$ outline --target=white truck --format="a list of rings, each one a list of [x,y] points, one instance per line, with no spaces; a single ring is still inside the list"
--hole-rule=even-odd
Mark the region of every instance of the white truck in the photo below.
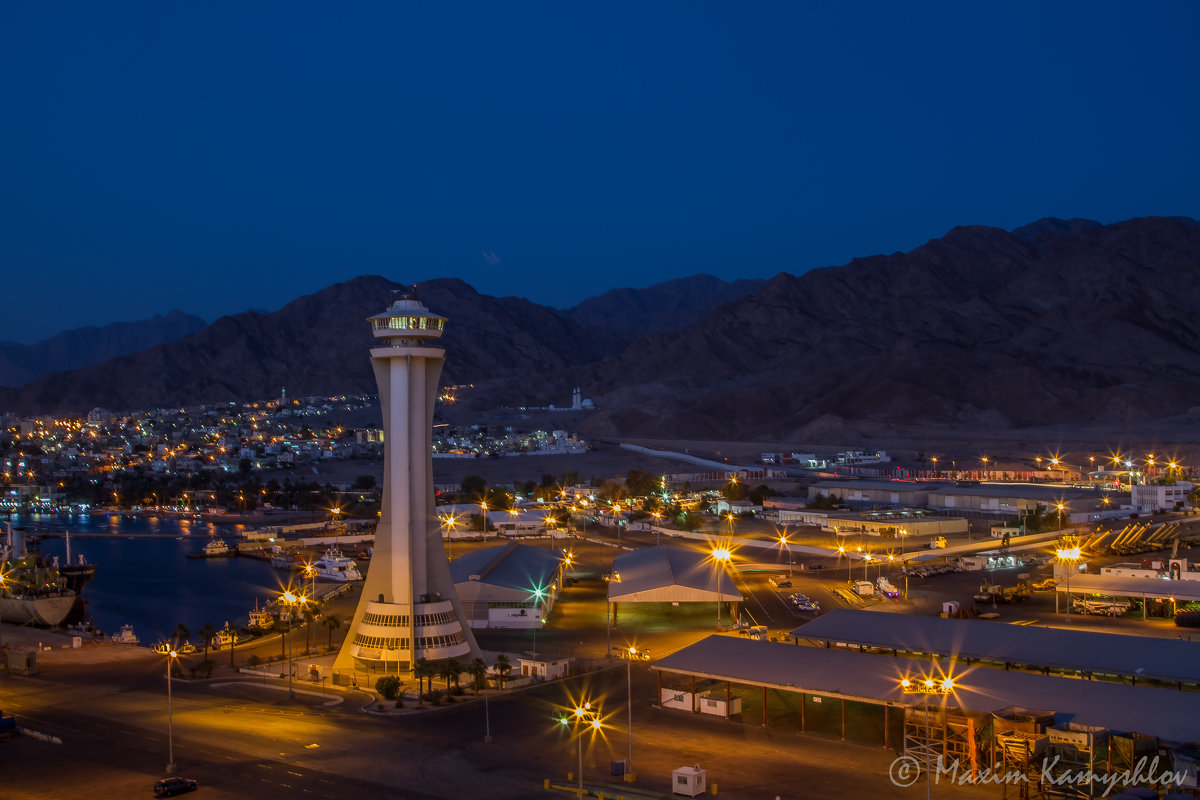
[[[854,581],[854,590],[857,595],[865,597],[868,596],[873,596],[875,592],[875,585],[868,581]]]
[[[877,583],[879,591],[885,596],[889,598],[894,598],[899,596],[900,594],[899,590],[885,577],[880,576],[878,579]]]

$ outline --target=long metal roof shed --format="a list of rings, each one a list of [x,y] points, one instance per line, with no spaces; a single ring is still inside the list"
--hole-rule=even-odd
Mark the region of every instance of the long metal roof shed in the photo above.
[[[716,601],[739,602],[744,598],[738,591],[734,580],[723,565],[713,560],[709,554],[698,550],[664,545],[619,553],[614,557],[612,577],[608,587],[608,600],[615,603],[628,602],[711,602]]]
[[[835,609],[790,632],[793,637],[821,643],[844,643],[874,648],[994,662],[1038,668],[1200,684],[1200,642],[1008,624],[981,620],[962,620],[846,609]]]
[[[905,658],[751,640],[715,634],[650,665],[656,671],[883,705],[918,706],[931,702],[971,712],[992,713],[1011,706],[1053,710],[1058,723],[1072,722],[1158,737],[1175,743],[1200,740],[1200,694],[1158,688],[956,665],[943,672],[943,665],[928,664]],[[937,696],[904,694],[900,680],[922,681],[928,674],[937,681],[950,676],[955,686],[953,693]]]
[[[1100,594],[1118,597],[1137,597],[1161,599],[1174,599],[1181,602],[1200,601],[1200,582],[1174,580],[1170,581],[1154,578],[1128,577],[1124,576],[1079,574],[1070,576],[1070,591],[1071,595],[1084,594]],[[1065,583],[1061,583],[1056,588],[1057,592],[1064,593],[1068,590]]]

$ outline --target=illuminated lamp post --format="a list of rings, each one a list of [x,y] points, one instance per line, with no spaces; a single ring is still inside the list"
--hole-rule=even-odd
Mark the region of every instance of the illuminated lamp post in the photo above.
[[[593,710],[590,702],[586,702],[582,705],[575,707],[570,714],[560,717],[559,722],[564,727],[570,724],[574,724],[577,747],[578,769],[578,779],[577,798],[584,798],[583,779],[582,740],[583,733],[579,730],[581,725],[591,729],[593,733],[602,727],[601,715],[598,709]]]
[[[178,652],[170,648],[169,645],[166,653],[168,700],[168,762],[165,770],[167,774],[174,774],[177,769],[173,754],[173,726],[172,703],[172,678],[171,671],[172,661],[178,658]]]
[[[315,580],[318,572],[315,566],[310,562],[306,562],[303,568],[304,577],[308,577],[310,580],[310,599],[315,601],[316,597],[315,592]]]
[[[301,595],[296,595],[289,589],[281,594],[281,599],[287,610],[286,616],[287,628],[288,672],[288,690],[289,698],[294,699],[293,678],[292,643],[292,624],[295,606],[304,604],[307,600]]]
[[[731,551],[727,548],[714,548],[711,552],[711,556],[717,569],[717,588],[716,615],[716,625],[720,628],[720,619],[724,565],[731,560]]]
[[[639,652],[636,646],[631,645],[628,649],[627,655],[627,760],[625,769],[626,777],[626,782],[633,782],[636,778],[633,768],[632,755],[632,691],[631,668],[632,662]]]
[[[781,545],[785,547],[788,561],[788,573],[790,577],[793,574],[792,567],[792,557],[790,549],[790,543],[787,537],[785,529],[785,533],[780,535],[778,540]]]
[[[1072,601],[1070,589],[1070,580],[1071,572],[1074,571],[1074,563],[1078,561],[1080,557],[1080,549],[1077,545],[1069,548],[1060,548],[1055,551],[1058,558],[1067,564],[1066,577],[1066,591],[1068,598],[1065,624],[1070,624],[1071,618],[1071,609]]]

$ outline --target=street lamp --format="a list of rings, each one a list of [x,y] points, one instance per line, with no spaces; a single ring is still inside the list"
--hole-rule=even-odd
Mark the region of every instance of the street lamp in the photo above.
[[[630,645],[627,652],[627,751],[627,760],[625,770],[627,783],[636,780],[632,763],[632,692],[631,669],[632,662],[639,652],[635,645]]]
[[[1074,569],[1074,564],[1080,557],[1080,548],[1076,545],[1068,548],[1064,547],[1056,549],[1056,556],[1067,564],[1066,577],[1066,590],[1068,598],[1065,624],[1070,624],[1070,617],[1072,601],[1070,590],[1070,579],[1071,573]]]
[[[722,581],[725,563],[731,561],[731,551],[727,548],[714,548],[711,552],[711,556],[717,568],[717,582],[716,621],[717,627],[720,627],[720,617],[722,593]]]
[[[852,581],[851,568],[852,570],[852,560],[846,552],[844,546],[839,545],[838,549],[839,559],[845,556],[847,560],[847,581],[848,583]]]
[[[305,562],[303,569],[303,576],[310,578],[310,598],[315,601],[316,597],[315,592],[315,580],[318,571],[312,562]]]
[[[780,535],[778,540],[786,549],[788,561],[788,572],[789,576],[793,574],[792,569],[792,558],[790,548],[790,542],[787,540],[786,532]]]
[[[286,618],[287,628],[288,672],[288,697],[294,699],[293,680],[292,643],[292,628],[293,610],[295,606],[304,604],[307,600],[301,595],[296,595],[289,588],[281,596],[281,600],[287,608]]]
[[[659,511],[655,511],[650,515],[655,519],[656,546],[661,545],[661,537],[660,522],[662,515]]]
[[[168,649],[166,653],[168,698],[168,762],[165,770],[167,774],[174,774],[177,768],[175,762],[173,754],[173,726],[172,703],[172,677],[171,672],[172,660],[178,658],[177,651],[170,649],[168,644]]]
[[[582,733],[579,729],[581,725],[589,728],[594,732],[601,729],[602,725],[601,715],[598,708],[593,710],[590,702],[586,702],[581,706],[576,706],[569,715],[562,716],[559,720],[560,724],[565,727],[570,724],[574,723],[577,745],[578,767],[578,781],[577,798],[584,798],[583,782]]]
[[[453,533],[457,523],[456,517],[452,514],[447,514],[442,520],[447,532],[446,538],[448,542],[448,560],[452,560]]]

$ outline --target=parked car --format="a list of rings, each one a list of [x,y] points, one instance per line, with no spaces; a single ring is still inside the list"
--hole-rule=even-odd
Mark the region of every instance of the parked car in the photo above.
[[[157,781],[153,786],[155,797],[166,797],[193,791],[197,789],[198,785],[197,780],[181,777],[170,777]]]

